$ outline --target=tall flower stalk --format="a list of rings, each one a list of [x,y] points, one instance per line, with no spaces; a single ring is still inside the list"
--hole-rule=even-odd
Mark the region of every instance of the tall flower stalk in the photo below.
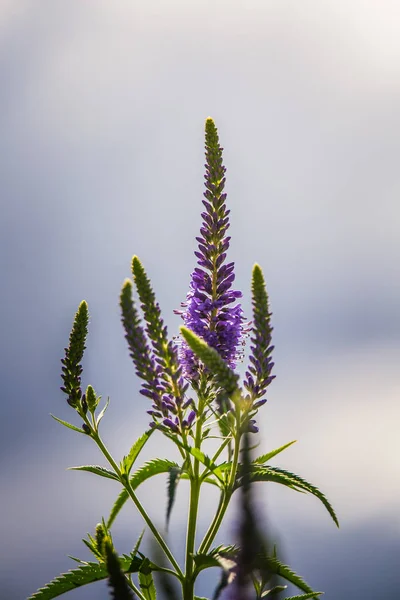
[[[196,239],[198,243],[198,249],[195,253],[198,265],[191,274],[190,288],[185,301],[182,305],[183,311],[175,311],[182,316],[185,326],[204,340],[208,345],[216,350],[231,368],[235,368],[239,353],[239,346],[243,331],[243,312],[240,304],[235,303],[237,299],[242,297],[242,292],[231,289],[235,278],[233,262],[226,262],[231,237],[226,235],[229,225],[229,215],[230,211],[226,209],[225,176],[226,169],[222,161],[222,150],[214,120],[207,118],[205,128],[205,153],[206,159],[205,188],[203,204],[206,210],[201,214],[203,220],[199,235]],[[198,358],[187,344],[183,343],[181,347],[180,360],[186,377],[191,381],[196,381],[200,376],[201,368]]]
[[[152,574],[159,571],[163,588],[171,599],[194,600],[197,577],[205,568],[220,567],[221,578],[213,596],[215,600],[228,588],[229,598],[256,600],[284,589],[280,584],[269,590],[266,585],[278,576],[294,584],[303,592],[296,600],[319,597],[320,592],[316,592],[279,560],[276,554],[270,555],[256,534],[256,520],[252,512],[249,493],[250,485],[255,482],[273,482],[316,496],[324,505],[337,525],[337,518],[327,499],[317,488],[297,475],[270,465],[272,459],[295,442],[290,442],[252,460],[250,456],[248,435],[258,431],[254,416],[266,401],[265,393],[273,378],[271,313],[263,273],[258,265],[254,266],[252,277],[252,298],[253,314],[251,327],[245,322],[240,300],[242,293],[232,288],[235,278],[233,262],[227,262],[229,211],[226,207],[225,172],[217,129],[212,119],[208,118],[205,125],[205,187],[201,228],[196,252],[197,264],[191,275],[189,291],[179,313],[183,320],[179,341],[170,339],[149,277],[137,255],[132,258],[132,278],[124,281],[120,296],[121,318],[130,355],[141,384],[140,393],[152,403],[147,413],[151,416],[150,427],[135,442],[119,463],[114,459],[100,435],[99,428],[109,402],[99,411],[101,398],[90,384],[82,392],[83,360],[89,321],[88,306],[84,300],[79,306],[62,363],[63,392],[83,423],[80,427],[54,417],[61,424],[93,439],[109,466],[88,465],[73,467],[118,482],[122,489],[107,518],[96,526],[96,534],[83,541],[95,558],[92,562],[78,560],[78,568],[57,578],[34,594],[30,600],[50,600],[69,590],[108,577],[112,597],[118,599],[137,597],[141,600],[156,600],[156,589]],[[180,564],[169,547],[165,534],[155,523],[138,497],[136,490],[144,481],[163,473],[168,476],[166,522],[167,528],[180,480],[189,480],[190,489],[184,565]],[[152,558],[142,553],[140,534],[129,555],[119,555],[114,546],[110,529],[127,500],[132,500],[161,553]],[[234,492],[243,489],[242,513],[239,546],[213,546]],[[210,484],[219,489],[219,499],[201,542],[196,544],[201,489]],[[176,447],[178,460],[156,458],[138,467],[136,463],[145,444],[156,433]],[[235,370],[238,360],[242,358],[244,337],[250,331],[251,340],[249,362],[243,383]],[[168,581],[167,577],[174,578],[181,590],[180,595]]]

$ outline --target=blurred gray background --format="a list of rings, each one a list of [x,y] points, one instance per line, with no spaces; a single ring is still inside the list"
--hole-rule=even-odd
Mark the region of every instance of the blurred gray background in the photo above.
[[[258,504],[288,561],[314,588],[326,591],[325,600],[395,598],[399,588],[400,516],[399,406],[400,318],[399,236],[400,66],[400,7],[396,0],[270,0],[113,1],[2,0],[0,7],[1,295],[1,525],[0,598],[22,600],[58,573],[74,566],[66,554],[89,557],[81,540],[109,510],[118,492],[117,485],[89,474],[66,471],[67,466],[103,462],[89,439],[62,428],[49,417],[49,412],[80,425],[59,389],[60,360],[77,306],[83,297],[89,302],[91,320],[84,379],[112,401],[103,426],[103,436],[118,459],[148,423],[146,400],[140,396],[119,320],[118,294],[134,253],[141,257],[150,275],[171,335],[176,335],[180,321],[172,312],[186,296],[200,220],[203,185],[203,125],[209,114],[216,120],[225,154],[232,240],[230,258],[236,261],[238,287],[244,291],[244,309],[250,317],[250,271],[255,260],[264,268],[272,306],[277,377],[270,389],[269,401],[260,414],[260,453],[296,438],[299,442],[275,460],[275,464],[293,470],[324,490],[336,509],[342,526],[339,532],[317,500],[274,485],[261,486]],[[143,525],[130,508],[115,523],[115,543],[120,552],[130,550]],[[165,516],[164,477],[139,492],[160,527]],[[184,534],[187,487],[182,483],[169,534],[178,555]],[[104,584],[70,593],[71,600],[108,598]],[[212,493],[203,495],[201,530],[210,520],[217,497]],[[170,452],[162,438],[152,438],[142,460]],[[234,508],[219,541],[235,537]],[[213,577],[200,580],[198,594],[211,594]]]

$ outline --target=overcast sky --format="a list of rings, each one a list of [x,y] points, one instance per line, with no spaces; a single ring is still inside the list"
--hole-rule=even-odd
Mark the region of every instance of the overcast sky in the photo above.
[[[260,491],[259,502],[284,549],[286,560],[329,599],[375,600],[399,589],[400,516],[399,370],[400,358],[400,175],[400,8],[397,0],[242,0],[139,1],[75,0],[2,0],[0,7],[0,178],[1,182],[0,257],[2,289],[1,344],[2,412],[0,446],[2,512],[0,585],[9,600],[20,600],[72,564],[66,554],[88,556],[80,540],[108,511],[119,489],[111,482],[64,470],[71,465],[102,461],[88,439],[63,429],[48,417],[50,412],[79,424],[59,391],[60,361],[75,311],[83,297],[89,302],[91,317],[84,381],[112,400],[102,433],[117,457],[122,455],[148,422],[147,404],[138,389],[119,320],[118,297],[122,280],[130,274],[130,256],[138,253],[150,275],[171,335],[175,335],[181,322],[172,312],[186,296],[200,220],[204,165],[203,130],[206,116],[215,118],[224,148],[232,237],[230,258],[236,262],[237,286],[244,291],[243,307],[250,317],[250,273],[255,261],[264,268],[273,314],[276,378],[270,389],[269,401],[259,414],[261,451],[297,438],[298,442],[274,463],[298,473],[322,489],[336,508],[342,528],[338,531],[315,499],[272,485]],[[116,524],[115,537],[119,551],[129,551],[143,525],[133,511],[126,511]],[[153,515],[164,515],[164,478],[143,490],[141,496]],[[183,484],[172,521],[179,550],[187,492]],[[70,594],[71,599],[108,598],[103,586]],[[152,440],[143,456],[147,459],[164,453],[160,438]],[[214,495],[202,500],[202,522],[205,527],[214,506]],[[199,593],[210,594],[209,584],[203,580]]]

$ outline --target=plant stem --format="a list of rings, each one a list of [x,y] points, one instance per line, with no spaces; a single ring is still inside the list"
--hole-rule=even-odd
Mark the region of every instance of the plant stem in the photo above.
[[[236,413],[236,423],[237,429],[235,437],[234,455],[233,458],[229,481],[227,487],[222,492],[218,509],[210,526],[199,548],[199,553],[206,553],[209,549],[218,531],[223,519],[233,493],[237,470],[238,466],[241,436],[240,424],[240,410],[237,406]]]
[[[105,457],[113,468],[127,492],[133,501],[136,507],[149,528],[170,562],[175,569],[179,579],[183,579],[183,574],[171,551],[166,543],[151,520],[146,511],[137,497],[130,484],[129,479],[124,479],[121,475],[121,471],[102,441],[98,433],[92,433],[92,437]]]
[[[186,546],[185,573],[184,583],[182,587],[183,591],[183,600],[193,600],[194,594],[194,580],[193,576],[194,566],[193,556],[194,552],[197,520],[201,482],[199,474],[200,464],[199,460],[194,457],[193,472],[190,481],[190,498]],[[199,397],[198,417],[197,417],[195,437],[195,448],[200,450],[201,444],[202,422],[202,415],[204,408],[204,402]]]

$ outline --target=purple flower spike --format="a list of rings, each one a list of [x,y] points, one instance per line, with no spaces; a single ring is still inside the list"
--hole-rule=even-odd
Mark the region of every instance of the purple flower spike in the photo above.
[[[232,290],[234,263],[224,264],[230,240],[226,233],[229,226],[228,211],[225,206],[226,195],[223,191],[225,184],[225,168],[222,163],[222,149],[219,144],[217,129],[212,119],[207,118],[205,128],[206,169],[205,180],[205,190],[203,203],[206,209],[202,214],[203,221],[198,240],[198,249],[195,253],[199,267],[195,268],[191,276],[190,289],[185,302],[181,305],[184,310],[175,312],[181,315],[186,327],[198,335],[220,354],[231,369],[235,368],[237,360],[241,357],[239,350],[241,338],[244,332],[243,323],[243,312],[240,304],[235,304],[237,299],[242,296],[241,292]],[[183,341],[180,347],[180,362],[183,368],[183,373],[186,378],[193,381],[199,378],[199,361]]]

